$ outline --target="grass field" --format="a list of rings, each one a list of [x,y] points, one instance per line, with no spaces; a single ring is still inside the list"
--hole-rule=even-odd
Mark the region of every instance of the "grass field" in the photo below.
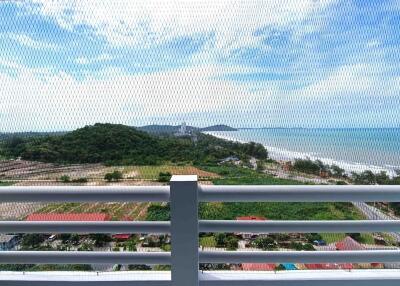
[[[164,173],[168,172],[174,175],[197,175],[201,179],[212,179],[220,177],[220,176],[212,172],[205,171],[200,169],[193,166],[188,166],[166,165],[161,165],[159,166],[127,166],[123,168],[123,173],[126,178],[142,179],[149,180],[157,180],[161,172]]]
[[[83,203],[65,203],[61,204],[52,204],[45,207],[39,210],[38,213],[105,213],[110,216],[112,220],[122,220],[128,217],[132,220],[145,220],[147,213],[147,209],[150,203]]]
[[[203,247],[216,247],[216,242],[214,236],[207,236],[205,237],[200,237],[200,245]]]
[[[347,235],[344,233],[321,233],[322,239],[328,244],[337,242],[344,239]],[[359,241],[360,243],[367,244],[375,244],[374,238],[372,234],[366,233],[362,233],[360,234],[361,238]]]

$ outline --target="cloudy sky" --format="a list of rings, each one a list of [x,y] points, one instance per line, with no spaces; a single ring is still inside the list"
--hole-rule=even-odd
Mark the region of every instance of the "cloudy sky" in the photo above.
[[[89,0],[85,1],[57,0],[34,0],[30,1],[0,1],[0,131],[23,131],[68,130],[98,122],[111,122],[132,125],[186,123],[201,126],[223,123],[239,127],[247,126],[256,127],[400,127],[400,0],[202,0]]]

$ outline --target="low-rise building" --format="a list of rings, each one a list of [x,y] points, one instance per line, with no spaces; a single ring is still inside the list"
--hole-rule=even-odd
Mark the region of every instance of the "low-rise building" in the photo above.
[[[0,251],[7,251],[14,250],[18,244],[19,242],[19,237],[15,235],[0,234]]]

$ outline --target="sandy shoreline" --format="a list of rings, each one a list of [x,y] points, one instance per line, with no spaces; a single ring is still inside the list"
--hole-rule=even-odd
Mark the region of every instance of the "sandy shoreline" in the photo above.
[[[372,172],[377,173],[384,171],[391,177],[396,175],[395,168],[392,168],[380,166],[363,164],[355,162],[348,162],[336,160],[329,158],[318,157],[312,154],[303,153],[274,147],[258,142],[256,142],[261,144],[268,150],[269,156],[272,159],[283,162],[292,162],[297,159],[303,159],[320,160],[325,164],[332,165],[336,165],[342,168],[349,174],[352,172],[356,172],[359,173],[367,170],[371,170]],[[248,143],[251,141],[239,140],[232,137],[225,136],[211,132],[203,132],[221,139],[237,142],[244,143]]]

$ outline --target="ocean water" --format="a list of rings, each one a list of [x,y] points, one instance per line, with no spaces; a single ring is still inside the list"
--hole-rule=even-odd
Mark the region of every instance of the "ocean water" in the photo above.
[[[223,132],[207,132],[218,137],[243,142],[247,142],[252,141],[263,144],[268,150],[271,158],[278,160],[292,160],[298,158],[309,158],[313,160],[318,159],[328,164],[337,164],[349,172],[353,171],[358,172],[368,169],[377,172],[384,170],[393,175],[395,170],[400,168],[400,128],[382,129],[321,129],[240,129],[239,131]]]

